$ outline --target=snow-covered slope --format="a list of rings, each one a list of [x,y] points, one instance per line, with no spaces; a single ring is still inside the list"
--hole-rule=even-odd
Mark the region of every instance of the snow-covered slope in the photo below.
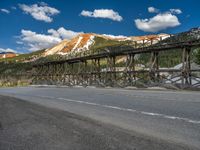
[[[89,48],[93,43],[94,45],[94,40],[93,40],[95,36],[94,34],[90,33],[86,34],[81,34],[74,38],[70,40],[65,48],[61,49],[59,53],[57,54],[61,54],[64,55],[69,53],[70,52],[79,52],[87,50],[89,50]]]
[[[137,42],[138,43],[144,43],[142,42],[147,43],[151,43],[152,40],[153,43],[151,44],[154,44],[160,41],[161,40],[163,40],[171,36],[168,34],[161,33],[163,34],[154,35],[150,35],[140,36],[136,36],[130,37],[130,39]]]
[[[58,44],[51,48],[46,49],[44,53],[44,56],[52,55],[58,53],[59,53],[59,51],[66,47],[69,41],[67,40],[63,40],[62,42]]]
[[[70,53],[68,52],[80,52],[85,50],[89,50],[89,48],[93,43],[94,45],[94,39],[95,35],[93,34],[81,34],[76,37],[70,40],[69,41],[65,40],[51,48],[47,49],[46,50],[44,54],[44,56],[57,54],[60,55],[66,55]]]

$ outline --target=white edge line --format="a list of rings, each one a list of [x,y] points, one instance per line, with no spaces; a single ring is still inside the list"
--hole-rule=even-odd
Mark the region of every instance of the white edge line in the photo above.
[[[196,124],[200,124],[200,121],[194,120],[192,120],[187,118],[172,116],[167,115],[163,114],[148,112],[135,110],[133,109],[126,108],[116,107],[118,106],[105,105],[94,103],[83,101],[70,99],[64,98],[60,98],[48,96],[34,96],[36,95],[32,96],[33,97],[45,98],[52,99],[64,100],[65,101],[78,103],[90,105],[103,107],[105,108],[109,108],[122,111],[133,112],[145,115],[152,116],[162,117],[168,119],[175,120],[179,120],[184,121],[190,123]],[[22,96],[30,96],[32,95],[19,94]],[[9,93],[12,94],[17,94],[15,93]]]
[[[105,105],[103,105],[95,103],[87,102],[83,101],[75,100],[64,98],[56,98],[50,97],[54,99],[64,100],[69,102],[73,102],[78,103],[90,105],[103,107],[105,108],[109,108],[122,111],[134,112],[139,113],[144,115],[153,116],[163,117],[164,118],[174,120],[180,120],[190,123],[196,124],[200,124],[200,121],[188,119],[188,118],[179,117],[166,115],[164,114],[154,113],[142,111],[140,111],[132,109],[123,108],[115,106]]]

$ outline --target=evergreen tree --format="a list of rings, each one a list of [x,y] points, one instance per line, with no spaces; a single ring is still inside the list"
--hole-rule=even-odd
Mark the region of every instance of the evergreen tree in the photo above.
[[[195,52],[195,62],[200,65],[200,48],[198,48]]]

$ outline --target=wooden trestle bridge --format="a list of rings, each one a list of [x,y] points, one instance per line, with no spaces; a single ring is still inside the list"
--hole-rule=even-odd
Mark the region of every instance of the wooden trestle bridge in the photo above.
[[[88,86],[92,85],[95,86],[114,86],[118,87],[135,86],[151,86],[168,84],[168,83],[176,85],[180,87],[200,87],[200,69],[191,69],[191,51],[196,48],[200,48],[200,40],[189,41],[185,42],[168,43],[156,44],[152,44],[154,41],[149,42],[153,45],[148,46],[144,42],[139,47],[136,43],[135,47],[120,46],[116,47],[110,47],[92,52],[84,52],[79,55],[75,57],[69,56],[64,60],[54,61],[42,63],[34,65],[33,72],[33,84],[53,84],[73,86],[75,85]],[[181,59],[182,67],[177,69],[169,68],[165,69],[160,67],[159,62],[159,53],[165,51],[172,52],[172,50],[180,50],[182,54]],[[149,63],[149,67],[141,69],[136,69],[136,55],[145,53],[150,53]],[[117,67],[117,57],[126,58],[122,68]]]

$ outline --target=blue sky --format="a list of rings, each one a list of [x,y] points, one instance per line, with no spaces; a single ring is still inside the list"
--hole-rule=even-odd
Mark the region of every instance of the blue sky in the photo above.
[[[75,36],[81,32],[91,32],[103,34],[133,36],[160,33],[175,33],[185,31],[200,25],[199,0],[75,0],[71,1],[67,0],[45,0],[41,1],[29,0],[0,0],[0,52],[14,50],[20,53],[35,51],[35,50],[48,47],[59,42],[65,38],[69,39]]]

